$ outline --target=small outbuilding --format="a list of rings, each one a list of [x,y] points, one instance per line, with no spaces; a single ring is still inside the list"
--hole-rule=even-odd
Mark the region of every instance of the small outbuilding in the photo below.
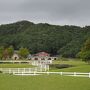
[[[12,57],[13,60],[19,60],[20,58],[18,54],[14,53]]]

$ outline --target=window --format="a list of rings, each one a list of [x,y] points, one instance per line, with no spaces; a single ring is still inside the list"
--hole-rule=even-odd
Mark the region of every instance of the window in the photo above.
[[[38,58],[35,58],[35,60],[38,60]]]
[[[51,60],[51,58],[48,58],[48,60]]]

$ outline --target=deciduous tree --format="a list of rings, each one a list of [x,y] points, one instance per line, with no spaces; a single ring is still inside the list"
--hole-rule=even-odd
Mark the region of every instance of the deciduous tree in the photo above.
[[[83,49],[82,47],[81,51],[76,55],[85,61],[88,62],[90,62],[90,39],[88,39],[85,43]]]
[[[27,58],[28,54],[29,54],[29,50],[27,48],[23,48],[23,47],[19,49],[19,54],[21,57],[22,58]]]

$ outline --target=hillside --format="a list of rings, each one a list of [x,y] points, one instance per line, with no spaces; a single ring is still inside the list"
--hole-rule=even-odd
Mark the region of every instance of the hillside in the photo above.
[[[56,25],[52,25],[45,23],[34,24],[34,23],[27,21],[20,21],[15,23],[3,25],[0,26],[0,46],[9,47],[7,46],[13,45],[15,49],[19,49],[21,47],[27,47],[30,51],[31,53],[35,53],[41,51],[45,51],[52,54],[53,55],[59,54],[65,57],[75,57],[75,55],[79,52],[85,41],[89,38],[90,38],[90,26],[83,27],[83,28],[76,26],[67,26],[69,25],[62,26]]]

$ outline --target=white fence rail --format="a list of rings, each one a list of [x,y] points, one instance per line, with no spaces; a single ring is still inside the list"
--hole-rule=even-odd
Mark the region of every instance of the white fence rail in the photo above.
[[[26,73],[39,72],[48,71],[48,68],[35,67],[33,68],[0,68],[0,71],[3,73],[22,73],[22,72]]]
[[[44,70],[44,73],[41,69],[40,71],[40,68],[0,68],[0,71],[3,73],[7,73],[15,75],[37,75],[48,74],[46,75],[52,74],[56,74],[68,76],[72,76],[83,77],[89,77],[90,79],[90,73],[86,73],[72,72],[50,72],[46,71],[46,73]]]
[[[31,63],[31,61],[29,60],[25,60],[27,61],[23,60],[17,60],[19,61],[15,60],[0,60],[0,63]]]

